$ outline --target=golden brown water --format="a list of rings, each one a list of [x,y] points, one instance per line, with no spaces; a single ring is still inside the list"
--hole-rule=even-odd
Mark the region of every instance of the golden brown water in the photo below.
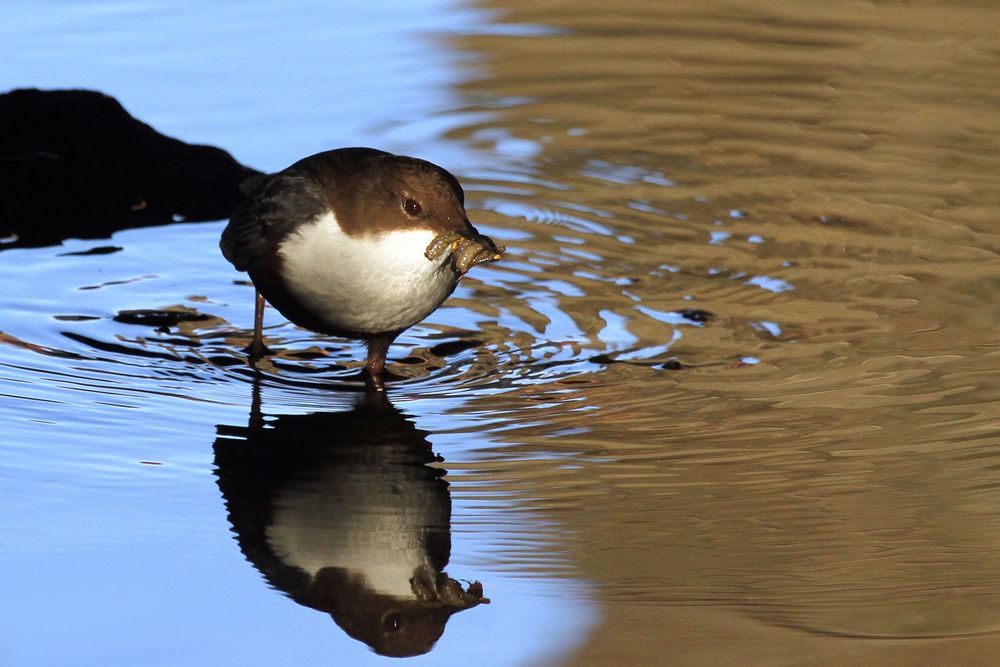
[[[260,52],[262,93],[245,77],[206,111],[189,102],[190,139],[217,142],[269,170],[331,145],[368,144],[441,162],[466,184],[471,218],[510,252],[502,263],[475,268],[446,306],[400,338],[389,360],[407,379],[390,388],[392,430],[448,475],[405,492],[434,498],[438,524],[451,512],[450,576],[480,581],[492,603],[455,614],[426,664],[709,665],[994,665],[1000,646],[1000,11],[991,3],[507,1],[413,20],[425,44],[378,12],[357,30],[357,62],[367,66],[365,41],[392,34],[407,48],[379,53],[399,76],[372,98],[385,113],[374,120],[355,109],[365,95],[344,95],[328,106],[285,103]],[[0,422],[8,429],[0,480],[17,497],[0,525],[3,588],[16,605],[0,636],[0,660],[45,646],[71,645],[83,664],[153,660],[154,664],[256,664],[385,663],[318,613],[271,591],[233,542],[235,500],[215,483],[241,481],[213,452],[227,436],[237,459],[255,391],[242,359],[252,312],[251,295],[214,249],[223,223],[128,231],[108,241],[0,253],[0,280],[23,287],[0,296]],[[319,450],[338,434],[300,424],[385,425],[352,413],[343,378],[361,364],[359,348],[298,330],[271,313],[266,333],[279,356],[263,370],[260,394],[270,440],[306,440]],[[292,35],[320,54],[354,24],[325,25],[303,10],[303,30],[288,29],[286,7],[262,14],[231,30]],[[302,474],[306,487],[347,476],[357,487],[413,477],[364,460]],[[303,58],[311,88],[337,79],[337,60]],[[179,306],[192,316],[165,327],[124,312]],[[175,67],[187,62],[174,45],[148,58]],[[206,56],[208,90],[226,68]],[[148,95],[165,108],[186,108],[177,97]],[[423,61],[426,43],[446,50],[446,57]],[[104,255],[75,254],[103,245],[119,249]],[[90,627],[112,622],[110,636]]]
[[[548,378],[474,401],[479,409],[533,422],[505,432],[482,476],[489,486],[519,492],[525,505],[559,522],[564,548],[585,577],[595,582],[602,619],[570,664],[987,664],[1000,650],[1000,481],[997,448],[1000,443],[1000,261],[1000,15],[993,4],[526,2],[493,3],[504,24],[547,25],[550,34],[472,36],[458,40],[462,48],[482,55],[465,90],[491,117],[452,134],[465,142],[524,151],[521,191],[506,194],[497,224],[531,235],[519,245],[524,263],[537,268],[530,302],[510,302],[484,287],[482,303],[497,303],[541,332],[560,330],[511,374]],[[683,308],[705,309],[718,317],[673,342],[663,314]],[[571,361],[608,345],[634,361],[587,373]],[[515,359],[529,353],[501,327],[492,336]],[[667,359],[679,359],[685,370],[658,370]],[[524,273],[500,265],[499,280]]]

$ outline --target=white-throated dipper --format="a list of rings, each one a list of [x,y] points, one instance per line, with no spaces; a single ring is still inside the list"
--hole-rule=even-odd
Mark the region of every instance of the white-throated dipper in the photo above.
[[[464,191],[455,177],[446,170],[426,161],[367,148],[344,148],[311,155],[275,174],[253,178],[247,184],[248,196],[232,215],[219,243],[223,254],[239,271],[247,271],[256,289],[254,333],[250,349],[252,362],[264,354],[262,335],[264,298],[294,324],[325,334],[367,341],[367,379],[373,387],[380,390],[389,345],[402,331],[428,316],[453,292],[460,277],[476,264],[499,259],[505,251],[470,224],[464,206]]]

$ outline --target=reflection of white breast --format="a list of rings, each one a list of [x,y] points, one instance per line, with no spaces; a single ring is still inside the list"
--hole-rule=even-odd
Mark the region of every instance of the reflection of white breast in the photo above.
[[[343,232],[332,213],[327,213],[304,225],[288,237],[280,246],[286,287],[311,312],[316,314],[334,328],[349,331],[378,333],[406,328],[422,320],[441,304],[453,290],[457,279],[445,261],[429,261],[423,253],[436,235],[428,229],[416,229],[353,238]]]
[[[429,529],[440,528],[441,512],[428,480],[387,473],[420,473],[421,468],[409,466],[376,467],[350,466],[336,469],[339,474],[289,485],[275,495],[271,524],[267,528],[267,541],[278,558],[313,575],[325,567],[342,568],[363,576],[375,592],[402,598],[413,598],[410,582],[416,568],[428,564],[427,535]]]

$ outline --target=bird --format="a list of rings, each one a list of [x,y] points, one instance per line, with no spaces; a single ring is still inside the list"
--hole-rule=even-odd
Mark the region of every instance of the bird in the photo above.
[[[383,392],[387,351],[398,334],[430,315],[453,292],[460,278],[475,265],[500,259],[507,250],[477,230],[467,217],[463,187],[449,171],[429,161],[370,148],[352,147],[325,151],[306,157],[276,173],[252,177],[242,186],[247,195],[232,213],[219,241],[222,254],[237,270],[247,272],[256,290],[253,338],[248,350],[252,366],[265,355],[262,333],[265,300],[295,325],[326,335],[362,340],[367,343],[367,359],[363,374],[368,387]]]

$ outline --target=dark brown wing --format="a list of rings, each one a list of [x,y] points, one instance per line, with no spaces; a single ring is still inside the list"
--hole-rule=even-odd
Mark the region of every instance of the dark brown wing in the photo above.
[[[327,206],[312,179],[295,169],[289,169],[277,174],[253,179],[246,184],[251,192],[233,213],[220,241],[220,248],[225,258],[241,271],[246,271],[274,253],[278,242],[285,237],[298,225],[319,216],[327,210]]]

